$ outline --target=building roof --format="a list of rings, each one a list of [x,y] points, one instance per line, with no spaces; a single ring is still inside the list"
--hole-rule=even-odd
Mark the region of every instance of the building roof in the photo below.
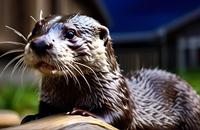
[[[176,19],[171,22],[169,22],[169,23],[165,25],[160,27],[158,30],[158,32],[163,33],[167,33],[172,32],[185,26],[198,20],[199,18],[200,20],[200,8],[197,8],[196,10],[186,13],[185,15]]]
[[[200,16],[200,1],[198,0],[192,0],[194,1],[186,0],[161,0],[163,1],[157,0],[131,0],[121,1],[103,0],[103,3],[108,14],[110,18],[110,22],[109,26],[111,33],[112,37],[117,40],[128,38],[136,39],[136,40],[141,38],[142,37],[151,38],[156,36],[154,35],[163,35],[161,34],[167,31],[183,25],[191,20],[193,20],[198,16]],[[119,34],[123,34],[124,35],[119,35]]]

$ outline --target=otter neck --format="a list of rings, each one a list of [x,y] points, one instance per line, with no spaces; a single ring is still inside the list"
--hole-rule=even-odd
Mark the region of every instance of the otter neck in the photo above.
[[[63,76],[43,76],[42,80],[41,89],[42,89],[41,94],[41,100],[48,103],[58,106],[63,107],[67,104],[66,101],[70,101],[72,105],[80,104],[89,98],[93,100],[91,103],[98,105],[102,105],[100,104],[99,104],[99,100],[103,100],[101,101],[108,100],[103,98],[106,96],[102,95],[107,91],[110,90],[110,87],[114,88],[112,89],[116,89],[120,86],[112,86],[114,85],[118,85],[125,84],[125,82],[123,78],[119,72],[115,70],[115,71],[110,72],[106,71],[101,71],[93,73],[85,74],[84,77],[80,75],[76,76],[76,78],[75,78],[68,76],[68,78],[67,78]],[[76,100],[77,101],[78,101],[81,100],[79,103],[74,104]],[[116,83],[116,82],[120,82],[121,83]],[[77,100],[77,98],[81,98],[79,99]],[[102,99],[98,98],[101,97]],[[60,103],[58,104],[55,103]]]

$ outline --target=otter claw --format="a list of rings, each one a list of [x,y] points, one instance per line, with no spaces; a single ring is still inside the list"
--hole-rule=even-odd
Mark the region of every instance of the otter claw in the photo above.
[[[29,115],[23,118],[21,122],[21,124],[22,124],[35,120],[42,118],[43,117],[37,114],[35,115]]]
[[[71,115],[78,115],[87,116],[91,116],[96,118],[96,115],[88,111],[80,109],[75,109],[71,112],[67,112],[66,114]]]
[[[70,115],[71,112],[67,112],[66,115]]]

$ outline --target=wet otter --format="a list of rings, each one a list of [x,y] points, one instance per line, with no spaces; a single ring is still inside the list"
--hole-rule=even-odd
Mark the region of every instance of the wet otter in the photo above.
[[[25,48],[24,57],[25,63],[31,67],[40,71],[42,75],[41,86],[41,95],[40,100],[39,113],[35,115],[30,115],[23,119],[22,123],[41,118],[53,114],[67,112],[70,114],[90,115],[102,119],[118,128],[123,130],[127,129],[134,130],[200,130],[200,98],[192,88],[184,81],[173,74],[160,70],[155,69],[153,70],[145,69],[135,72],[132,76],[125,78],[121,73],[114,54],[108,29],[92,18],[82,15],[74,15],[72,16],[49,16],[37,22],[29,38]]]

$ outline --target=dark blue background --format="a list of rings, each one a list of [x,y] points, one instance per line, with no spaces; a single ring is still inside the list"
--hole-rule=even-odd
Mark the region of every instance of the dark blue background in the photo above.
[[[183,16],[187,15],[187,13],[190,13],[200,7],[200,0],[103,0],[103,3],[110,19],[109,27],[111,32],[136,32],[151,31],[157,29],[162,26],[168,24],[173,21]]]

